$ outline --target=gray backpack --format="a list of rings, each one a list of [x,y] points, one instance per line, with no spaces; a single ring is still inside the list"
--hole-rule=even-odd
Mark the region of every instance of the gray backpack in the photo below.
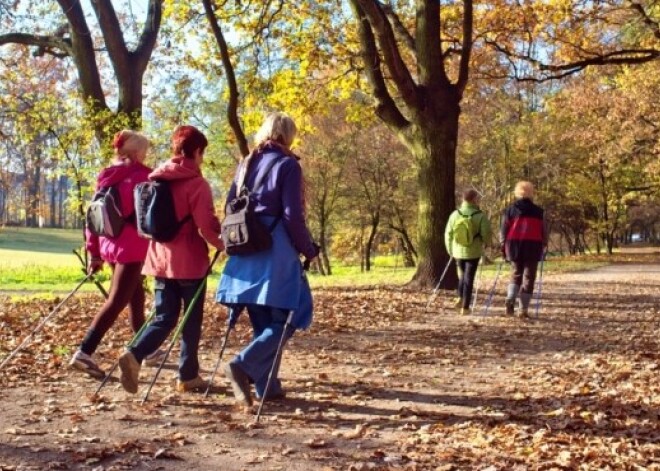
[[[110,186],[98,190],[94,195],[86,213],[86,221],[87,227],[94,235],[110,238],[117,238],[121,233],[125,224],[134,219],[134,214],[126,218],[122,215],[120,197],[117,188]]]

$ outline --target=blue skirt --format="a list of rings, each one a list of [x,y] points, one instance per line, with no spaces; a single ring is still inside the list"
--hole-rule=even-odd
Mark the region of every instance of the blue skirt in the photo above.
[[[306,329],[311,325],[313,312],[313,302],[310,288],[298,255],[283,224],[279,221],[272,232],[273,246],[268,250],[245,256],[230,256],[222,274],[216,296],[216,301],[230,307],[238,308],[246,304],[255,304],[294,311],[292,323],[296,329]],[[264,223],[270,223],[273,218],[263,218]]]

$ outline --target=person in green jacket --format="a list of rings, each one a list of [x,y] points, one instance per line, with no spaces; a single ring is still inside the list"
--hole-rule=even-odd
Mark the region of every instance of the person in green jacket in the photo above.
[[[489,242],[491,237],[491,229],[489,220],[479,208],[478,204],[479,194],[475,189],[470,189],[463,192],[461,207],[451,214],[445,229],[445,245],[449,255],[455,259],[459,276],[458,295],[456,306],[462,315],[470,314],[474,281],[480,259],[483,254],[485,244]]]

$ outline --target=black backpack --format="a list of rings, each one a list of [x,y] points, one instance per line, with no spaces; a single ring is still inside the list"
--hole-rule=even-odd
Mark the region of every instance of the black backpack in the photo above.
[[[168,242],[174,239],[181,227],[193,217],[189,214],[180,221],[176,218],[175,208],[169,182],[162,180],[155,180],[137,184],[134,190],[135,213],[138,233],[141,237],[151,239],[158,242]]]
[[[248,166],[241,187],[237,189],[236,197],[226,203],[225,217],[221,225],[221,234],[227,255],[234,256],[240,256],[249,255],[270,249],[272,245],[272,231],[280,219],[278,216],[268,227],[262,223],[254,212],[254,202],[251,198],[252,193],[261,186],[264,180],[272,168],[283,156],[281,155],[272,160],[257,179],[252,189],[248,188],[246,184],[250,162],[246,162]]]

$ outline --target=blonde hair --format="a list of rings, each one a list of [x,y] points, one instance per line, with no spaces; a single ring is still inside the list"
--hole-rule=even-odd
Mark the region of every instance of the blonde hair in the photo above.
[[[514,191],[514,196],[519,199],[522,198],[532,198],[534,194],[534,187],[532,183],[528,181],[519,181],[516,185]]]
[[[138,155],[145,154],[150,145],[149,140],[142,134],[128,129],[124,129],[116,134],[113,140],[113,146],[116,156],[122,158],[129,158],[135,161]]]
[[[269,140],[275,141],[289,148],[293,142],[297,132],[297,128],[292,118],[284,113],[278,112],[268,114],[263,123],[255,135],[255,144],[258,146]]]

